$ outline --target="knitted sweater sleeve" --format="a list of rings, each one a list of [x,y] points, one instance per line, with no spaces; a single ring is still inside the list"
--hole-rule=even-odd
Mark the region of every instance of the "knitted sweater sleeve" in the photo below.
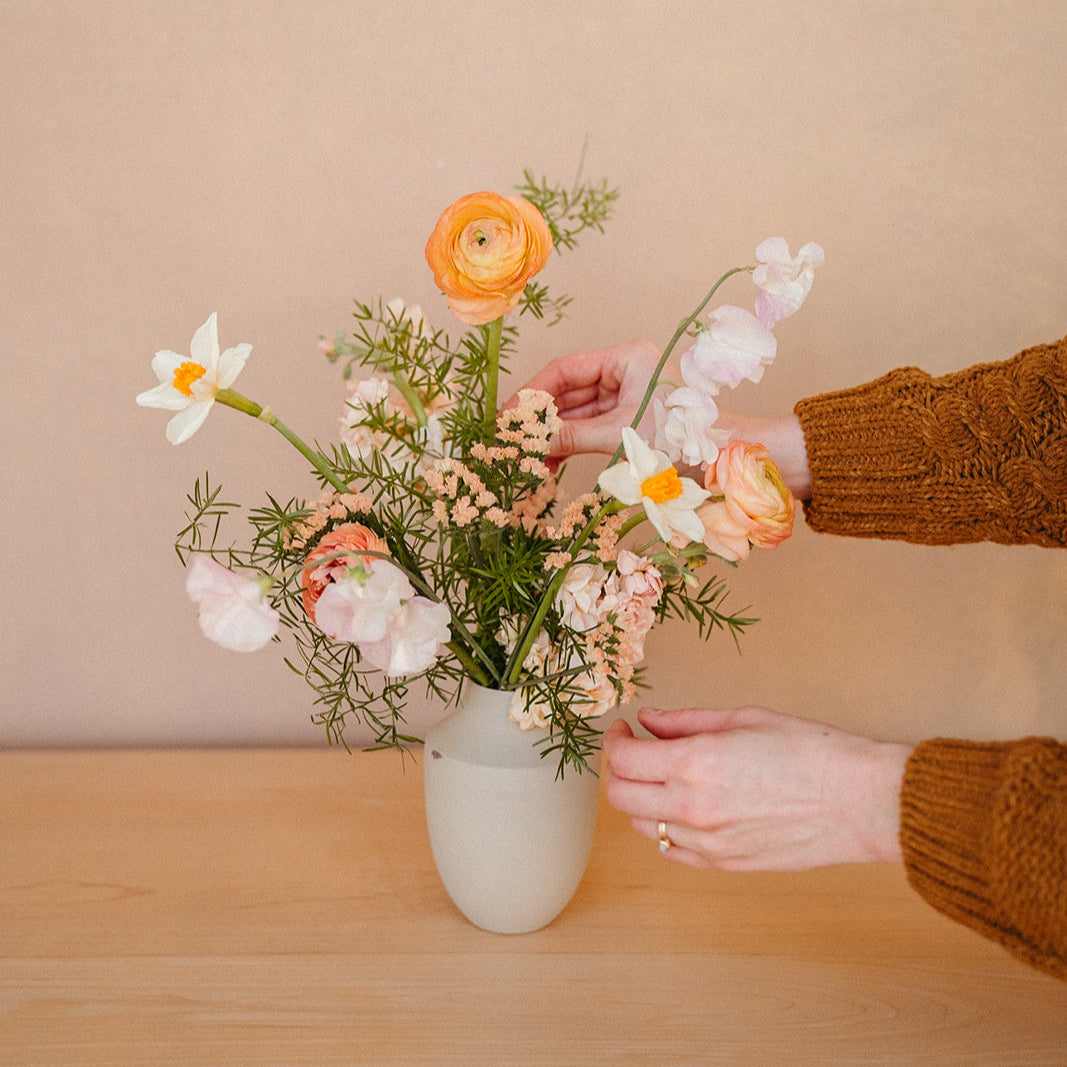
[[[934,378],[912,367],[898,370],[864,386],[801,401],[795,409],[804,431],[813,488],[805,507],[808,524],[820,532],[945,544],[986,540],[1008,544],[1067,545],[1067,341],[1028,349],[1010,360]],[[909,882],[933,907],[1001,944],[1032,965],[1058,977],[1067,977],[1067,748],[1052,739],[1032,739],[996,744],[937,739],[921,742],[907,764],[901,794],[901,841]]]
[[[1067,746],[1047,738],[1031,738],[1009,743],[983,743],[936,739],[920,743],[905,769],[901,800],[901,841],[909,882],[925,900],[943,913],[995,941],[1031,965],[1061,979],[1067,978]]]
[[[989,540],[1005,544],[1067,545],[1067,338],[1053,344],[1034,347],[1005,362],[980,365],[936,379],[915,368],[902,368],[863,386],[803,400],[795,408],[804,431],[813,489],[804,506],[809,526],[821,532],[944,544]]]

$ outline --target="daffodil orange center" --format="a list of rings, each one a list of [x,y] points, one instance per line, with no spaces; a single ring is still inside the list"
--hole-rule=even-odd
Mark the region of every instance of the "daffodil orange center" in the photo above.
[[[181,364],[174,372],[173,385],[176,390],[186,396],[192,396],[191,385],[206,374],[206,368],[198,363],[187,361]]]
[[[661,504],[681,496],[683,491],[680,477],[675,467],[671,466],[645,480],[640,486],[641,494],[655,503]]]

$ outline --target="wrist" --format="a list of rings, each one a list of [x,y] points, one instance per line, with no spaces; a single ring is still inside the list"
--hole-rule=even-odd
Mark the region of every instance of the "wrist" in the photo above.
[[[906,763],[914,748],[910,745],[872,741],[873,748],[869,772],[869,805],[868,846],[869,858],[874,861],[901,862],[903,857],[900,839],[900,798]]]

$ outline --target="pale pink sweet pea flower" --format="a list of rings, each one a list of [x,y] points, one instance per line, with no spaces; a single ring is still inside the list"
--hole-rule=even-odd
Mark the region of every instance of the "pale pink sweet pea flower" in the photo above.
[[[160,384],[154,388],[138,395],[136,401],[139,405],[177,411],[166,427],[166,437],[173,444],[183,443],[201,427],[214,403],[219,390],[230,388],[243,367],[251,351],[251,344],[243,343],[220,353],[217,332],[217,316],[214,312],[194,334],[190,348],[190,359],[166,349],[157,352],[151,365]]]
[[[729,440],[729,432],[713,429],[718,417],[718,408],[712,396],[702,390],[686,386],[673,390],[664,400],[654,399],[655,433],[654,447],[664,452],[673,463],[681,462],[691,467],[703,467],[715,461],[720,447]]]
[[[716,463],[705,471],[705,483],[713,498],[696,512],[705,527],[704,543],[712,551],[729,561],[746,560],[751,546],[774,548],[791,535],[795,514],[795,501],[763,444],[735,441],[722,451]]]
[[[755,299],[756,314],[762,325],[769,329],[777,322],[798,310],[811,290],[815,268],[822,264],[825,257],[823,249],[817,244],[810,242],[801,247],[796,257],[791,257],[787,241],[781,237],[771,237],[762,242],[756,249],[757,266],[752,275],[753,281],[760,290]]]
[[[694,510],[711,495],[689,478],[681,478],[665,454],[649,447],[632,428],[626,427],[621,431],[626,460],[603,470],[598,481],[600,487],[625,505],[642,505],[646,515],[663,541],[681,547],[690,542],[702,540],[704,529]]]
[[[248,652],[257,650],[268,644],[278,631],[279,615],[266,599],[270,580],[241,576],[207,556],[197,555],[190,565],[186,580],[186,591],[197,607],[200,629],[205,636],[222,647],[233,651]]]
[[[406,575],[397,567],[385,560],[376,559],[371,563],[363,563],[336,577],[322,590],[315,605],[315,620],[320,629],[332,639],[359,645],[381,641],[387,637],[393,616],[400,609],[402,602],[412,597],[414,591]]]
[[[380,641],[362,643],[358,646],[361,654],[373,665],[391,677],[421,673],[431,667],[451,638],[450,626],[451,614],[446,605],[420,596],[414,596],[402,603],[390,616],[384,637]]]
[[[764,369],[776,356],[777,342],[774,336],[751,312],[733,305],[723,305],[708,316],[708,325],[700,326],[694,346],[682,355],[680,362],[682,375],[687,385],[714,397],[722,384],[734,388],[746,379],[755,383],[761,380]]]

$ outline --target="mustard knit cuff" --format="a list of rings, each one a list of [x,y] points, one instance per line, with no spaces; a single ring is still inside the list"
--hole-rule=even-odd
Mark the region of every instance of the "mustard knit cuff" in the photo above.
[[[1062,979],[1067,971],[1067,748],[1048,738],[1029,738],[1012,743],[983,743],[941,739],[926,740],[915,749],[906,766],[901,795],[901,843],[909,882],[927,902],[953,919],[998,942],[1029,963]]]

